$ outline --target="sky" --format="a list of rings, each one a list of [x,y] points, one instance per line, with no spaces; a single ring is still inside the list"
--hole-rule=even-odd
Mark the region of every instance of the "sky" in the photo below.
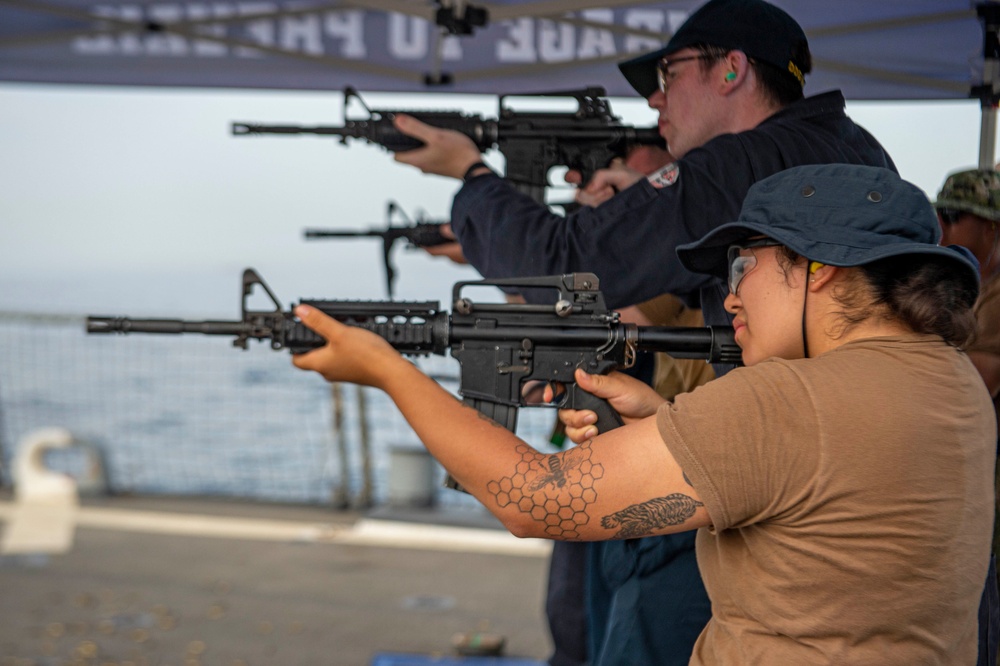
[[[458,181],[426,175],[393,161],[391,154],[377,146],[314,136],[232,136],[232,122],[314,125],[342,124],[344,117],[340,92],[214,90],[0,84],[0,311],[234,319],[239,315],[241,273],[245,267],[255,267],[285,306],[302,298],[386,300],[380,240],[304,241],[302,231],[307,227],[363,229],[385,226],[389,200],[412,218],[446,219]],[[948,172],[977,166],[981,115],[977,101],[848,103],[848,114],[877,137],[892,155],[902,175],[933,198]],[[440,300],[447,309],[453,282],[478,278],[474,270],[416,251],[405,251],[400,242],[395,250],[397,299]],[[371,108],[459,110],[496,117],[496,97],[459,95],[404,95],[383,93],[364,96]],[[628,123],[649,127],[655,117],[641,100],[613,98],[612,110]],[[502,166],[500,155],[487,154],[487,160]]]

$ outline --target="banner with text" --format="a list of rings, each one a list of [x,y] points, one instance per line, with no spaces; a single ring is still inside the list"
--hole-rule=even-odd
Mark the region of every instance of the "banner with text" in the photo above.
[[[365,1],[342,7],[332,4],[246,0],[240,1],[130,0],[126,2],[0,0],[0,81],[126,85],[338,90],[347,86],[373,91],[489,93],[541,92],[601,85],[613,96],[635,94],[617,71],[616,62],[660,46],[701,1],[681,0],[589,9],[541,17],[538,3],[481,3],[487,14],[485,25],[471,27],[471,36],[446,35],[438,23],[436,4],[397,3],[417,10],[402,13],[361,8]],[[972,87],[982,82],[983,29],[969,0],[777,0],[807,30],[814,58],[814,73],[807,78],[809,94],[839,87],[851,99],[952,99],[968,97]]]

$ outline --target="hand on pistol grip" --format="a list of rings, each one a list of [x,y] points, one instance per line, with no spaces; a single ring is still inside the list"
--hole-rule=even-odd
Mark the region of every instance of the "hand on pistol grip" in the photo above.
[[[559,410],[559,417],[565,426],[566,434],[574,443],[581,443],[619,426],[653,415],[664,400],[650,387],[640,381],[622,373],[614,372],[607,375],[592,375],[578,369],[575,374],[576,383],[566,388],[572,398],[565,401],[567,407]],[[546,397],[549,401],[558,400],[558,393],[555,387],[546,388]]]

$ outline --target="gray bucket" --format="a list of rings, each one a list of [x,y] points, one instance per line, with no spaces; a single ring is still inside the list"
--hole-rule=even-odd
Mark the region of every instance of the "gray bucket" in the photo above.
[[[429,507],[435,503],[436,487],[435,480],[437,463],[424,448],[411,446],[395,446],[390,448],[390,463],[388,487],[388,504],[398,507]]]

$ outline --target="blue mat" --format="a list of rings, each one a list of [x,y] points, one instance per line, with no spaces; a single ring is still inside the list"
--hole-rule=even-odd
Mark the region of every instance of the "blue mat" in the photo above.
[[[509,657],[471,657],[437,656],[414,654],[388,653],[381,653],[374,656],[371,666],[545,666],[545,662],[530,659]]]

